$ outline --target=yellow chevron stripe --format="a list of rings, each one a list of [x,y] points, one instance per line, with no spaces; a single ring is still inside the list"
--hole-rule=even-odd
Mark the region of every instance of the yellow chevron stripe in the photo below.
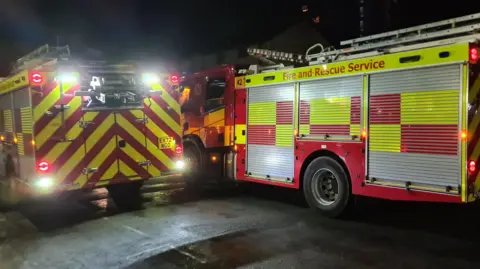
[[[170,169],[174,169],[174,163],[163,151],[158,149],[157,145],[153,144],[150,140],[144,138],[143,134],[134,126],[127,120],[121,115],[117,115],[116,120],[117,124],[120,126],[131,135],[140,143],[144,146],[145,140],[147,143],[147,150],[156,157],[164,164]]]
[[[53,163],[67,148],[72,142],[65,142],[61,143],[57,143],[47,154],[44,158],[47,162]],[[68,131],[66,136],[67,140],[76,140],[82,132],[84,130],[77,124],[76,124]],[[98,114],[98,112],[88,112],[84,114],[84,120],[87,121],[92,121]]]
[[[41,117],[45,115],[45,114],[60,98],[60,92],[58,84],[45,98],[43,98],[41,102],[35,107],[33,111],[34,121],[37,122]]]
[[[129,145],[127,143],[126,147],[120,149],[124,152],[129,156],[133,158],[136,162],[141,162],[146,160],[146,158],[135,149]],[[157,175],[158,176],[160,175],[160,171],[154,166],[150,166],[149,165],[148,170],[153,176]],[[130,170],[128,171],[133,171],[132,173],[126,171],[120,164],[120,172],[127,176],[133,176],[137,174],[126,165]],[[132,156],[136,156],[137,158],[132,157]]]
[[[168,136],[162,129],[151,120],[148,120],[146,124],[146,127],[151,131],[158,137],[163,137]],[[130,112],[137,118],[143,118],[144,113],[142,112],[144,111],[136,110],[131,110]]]
[[[181,135],[181,129],[180,124],[171,118],[152,98],[151,106],[150,107],[154,113],[158,115],[158,117],[164,121],[166,125],[170,127],[176,134]],[[146,105],[149,105],[148,101],[147,101]]]
[[[121,160],[119,160],[119,164],[120,172],[126,176],[132,176],[136,175],[136,172],[127,165]]]
[[[180,114],[180,104],[163,88],[161,84],[155,84],[152,86],[152,90],[155,91],[161,91],[162,93],[160,96],[176,113]]]
[[[113,114],[110,114],[95,130],[88,138],[86,142],[86,154],[88,154],[92,148],[103,135],[111,128],[114,123],[114,118]],[[85,151],[79,150],[74,153],[64,165],[59,170],[57,174],[59,178],[65,178],[71,171],[74,167],[78,165],[81,160],[85,155]]]
[[[114,161],[102,176],[99,181],[99,183],[103,181],[104,182],[108,183],[109,180],[114,178],[118,170],[118,165],[117,161]],[[98,186],[98,183],[97,184]]]
[[[36,142],[37,148],[41,148],[44,143],[50,139],[53,134],[62,126],[62,117],[61,113],[60,113],[55,116],[55,117],[46,127],[45,126],[36,137]],[[82,103],[81,99],[80,97],[76,97],[71,100],[68,104],[69,108],[64,111],[64,117],[65,121],[69,119],[77,109],[79,109]]]
[[[107,157],[113,153],[116,147],[117,142],[117,137],[115,136],[110,139],[110,140],[105,146],[95,157],[88,165],[87,167],[90,168],[97,168],[105,161]],[[74,185],[79,184],[77,185],[84,186],[87,182],[86,178],[80,176],[75,180]],[[116,173],[116,167],[114,166],[112,170]],[[88,176],[91,177],[91,175]]]

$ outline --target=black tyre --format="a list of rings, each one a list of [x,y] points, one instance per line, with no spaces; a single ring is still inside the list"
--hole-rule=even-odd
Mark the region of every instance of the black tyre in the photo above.
[[[191,143],[184,144],[184,150],[183,157],[185,161],[186,165],[186,169],[184,173],[183,173],[186,185],[189,188],[193,187],[194,188],[199,186],[200,182],[203,172],[202,164],[201,153],[200,149],[195,145]]]
[[[143,184],[143,181],[133,181],[135,182],[120,184],[112,185],[107,187],[109,194],[109,196],[113,201],[118,209],[124,211],[136,210],[142,208],[142,201],[141,188]]]
[[[321,213],[323,215],[334,218],[339,217],[346,213],[351,203],[352,198],[351,189],[351,184],[348,175],[341,165],[335,160],[329,157],[319,157],[312,161],[308,166],[305,172],[303,182],[303,189],[305,198],[310,207]]]

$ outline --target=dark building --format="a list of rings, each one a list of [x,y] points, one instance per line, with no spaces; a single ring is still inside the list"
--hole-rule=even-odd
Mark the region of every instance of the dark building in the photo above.
[[[320,43],[324,46],[328,44],[311,22],[310,20],[304,20],[289,27],[282,32],[263,42],[258,45],[253,44],[249,47],[261,48],[293,53],[304,54],[308,48],[316,43]],[[181,70],[185,72],[194,72],[206,69],[214,68],[223,64],[254,64],[258,63],[258,59],[248,56],[247,51],[247,47],[239,47],[203,55],[198,55],[185,60],[181,64]]]

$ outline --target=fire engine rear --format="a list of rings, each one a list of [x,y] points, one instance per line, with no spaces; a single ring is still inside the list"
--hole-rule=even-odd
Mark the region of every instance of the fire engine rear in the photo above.
[[[199,72],[194,77],[199,83],[209,78],[222,79],[225,83],[224,92],[216,94],[221,100],[216,110],[192,117],[185,113],[186,126],[197,125],[196,129],[184,128],[185,147],[201,172],[216,159],[225,177],[238,181],[247,181],[302,190],[310,206],[329,216],[340,216],[351,204],[355,195],[368,196],[396,200],[465,203],[479,199],[480,177],[476,166],[480,156],[479,130],[480,116],[478,112],[480,83],[478,58],[479,48],[480,13],[458,18],[341,42],[348,48],[337,50],[324,48],[319,43],[302,55],[258,49],[250,50],[251,55],[263,58],[310,64],[304,67],[264,66],[252,66],[247,72],[254,73],[243,77],[231,67],[222,68],[224,77],[212,77],[213,71]],[[205,103],[214,102],[207,97]]]
[[[132,63],[113,64],[106,62],[81,60],[72,58],[68,47],[53,47],[46,45],[18,60],[13,75],[0,82],[0,117],[2,185],[1,199],[6,203],[14,203],[19,200],[33,195],[104,186],[108,188],[111,196],[119,208],[139,201],[140,188],[144,180],[178,172],[183,165],[181,158],[182,150],[180,134],[178,95],[176,91],[178,76],[169,74],[164,66],[145,71],[140,65]]]

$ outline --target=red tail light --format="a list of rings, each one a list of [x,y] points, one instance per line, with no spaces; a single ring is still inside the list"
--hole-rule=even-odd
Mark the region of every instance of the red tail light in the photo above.
[[[44,161],[40,162],[39,162],[37,166],[37,170],[44,173],[49,171],[50,169],[50,164],[48,162]]]
[[[470,63],[472,64],[476,64],[478,62],[479,56],[479,49],[477,47],[473,47],[471,48],[470,49]]]
[[[177,145],[175,149],[175,153],[178,154],[182,154],[183,150],[183,147],[179,145]]]
[[[179,76],[176,74],[172,74],[171,73],[170,78],[171,83],[176,84],[180,83],[179,82]]]
[[[470,173],[474,173],[476,170],[476,165],[475,161],[469,161],[468,164],[468,169]]]
[[[30,75],[30,82],[33,84],[39,85],[43,83],[43,77],[41,73],[39,72],[32,72]]]

